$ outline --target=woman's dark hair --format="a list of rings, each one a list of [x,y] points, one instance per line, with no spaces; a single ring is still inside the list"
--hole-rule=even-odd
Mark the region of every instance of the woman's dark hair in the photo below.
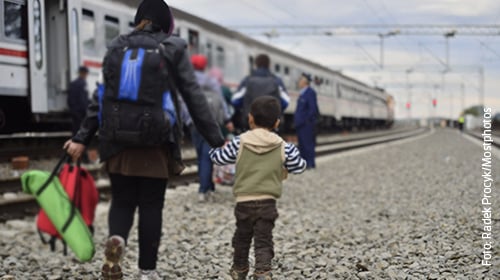
[[[269,129],[272,129],[279,118],[281,114],[281,106],[279,101],[275,97],[267,96],[262,96],[255,99],[251,104],[250,113],[254,117],[254,122],[257,126]]]
[[[145,24],[140,22],[144,20],[149,20],[155,29],[160,30],[169,35],[172,33],[174,26],[174,19],[170,8],[164,0],[145,0],[140,3],[135,16],[134,23],[137,26],[143,25],[142,28],[144,28]],[[141,30],[139,27],[135,29]]]
[[[265,68],[269,69],[270,63],[270,59],[268,55],[264,54],[260,54],[256,57],[255,61],[255,65],[256,63],[257,68]]]

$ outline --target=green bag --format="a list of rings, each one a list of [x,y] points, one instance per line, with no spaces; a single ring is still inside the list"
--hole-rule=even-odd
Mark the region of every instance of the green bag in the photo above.
[[[60,161],[52,173],[36,170],[29,171],[22,175],[21,179],[23,192],[34,195],[41,208],[43,209],[65,242],[74,253],[79,260],[83,262],[91,260],[95,253],[95,248],[91,233],[81,216],[79,211],[70,200],[59,180],[56,175],[61,165],[67,158],[65,155]]]

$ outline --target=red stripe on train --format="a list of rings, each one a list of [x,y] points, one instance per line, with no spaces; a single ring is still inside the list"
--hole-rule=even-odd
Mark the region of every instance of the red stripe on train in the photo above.
[[[98,68],[102,68],[102,64],[103,63],[94,61],[86,60],[85,59],[84,64],[87,67]]]
[[[10,56],[23,58],[27,58],[28,56],[28,52],[26,51],[17,50],[2,48],[0,48],[0,55]]]

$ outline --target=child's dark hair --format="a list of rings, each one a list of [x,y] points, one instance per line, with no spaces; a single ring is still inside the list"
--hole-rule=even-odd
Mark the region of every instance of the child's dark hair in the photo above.
[[[281,106],[279,101],[275,97],[267,96],[262,96],[257,98],[252,102],[250,110],[250,114],[253,116],[255,124],[260,127],[271,129],[273,128],[276,122],[279,118],[281,114]]]
[[[264,68],[269,69],[270,65],[270,59],[268,55],[264,54],[260,54],[256,57],[255,61],[255,65],[259,68]]]

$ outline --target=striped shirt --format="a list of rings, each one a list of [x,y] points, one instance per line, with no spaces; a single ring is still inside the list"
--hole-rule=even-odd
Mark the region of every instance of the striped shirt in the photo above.
[[[214,163],[217,165],[235,164],[237,159],[239,148],[240,150],[240,137],[236,135],[233,140],[221,148],[211,149],[209,153],[212,161]],[[297,174],[302,173],[306,168],[306,162],[300,155],[300,153],[296,147],[296,146],[290,143],[286,143],[285,148],[285,161],[284,166],[290,173]]]

